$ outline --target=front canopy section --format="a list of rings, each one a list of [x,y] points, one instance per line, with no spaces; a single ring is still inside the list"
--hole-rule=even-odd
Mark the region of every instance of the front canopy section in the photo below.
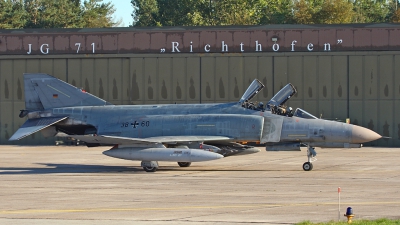
[[[265,86],[257,79],[255,79],[250,85],[244,94],[241,98],[239,102],[241,104],[242,104],[247,101],[247,102],[249,101],[261,91]]]

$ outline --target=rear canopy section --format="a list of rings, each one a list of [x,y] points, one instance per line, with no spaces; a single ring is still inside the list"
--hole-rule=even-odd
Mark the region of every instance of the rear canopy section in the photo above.
[[[269,109],[273,107],[278,107],[284,105],[286,101],[288,101],[293,95],[297,93],[297,91],[294,86],[290,83],[285,86],[276,94],[273,97],[267,104],[267,106]]]

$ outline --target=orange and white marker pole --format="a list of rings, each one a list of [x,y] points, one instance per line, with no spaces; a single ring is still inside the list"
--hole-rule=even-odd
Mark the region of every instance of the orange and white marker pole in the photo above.
[[[338,187],[338,221],[340,221],[340,195],[341,189],[342,188]]]

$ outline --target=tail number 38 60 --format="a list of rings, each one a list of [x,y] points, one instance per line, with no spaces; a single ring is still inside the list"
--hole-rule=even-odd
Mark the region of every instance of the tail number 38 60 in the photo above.
[[[123,122],[121,125],[121,127],[126,127],[133,126],[131,127],[136,128],[140,126],[143,127],[149,127],[150,125],[150,121],[135,121],[133,122]]]

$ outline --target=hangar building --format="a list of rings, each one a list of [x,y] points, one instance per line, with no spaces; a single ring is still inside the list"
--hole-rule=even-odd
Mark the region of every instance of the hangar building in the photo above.
[[[388,146],[400,146],[400,118],[396,112],[400,112],[400,25],[392,24],[356,24],[352,25],[290,25],[202,27],[137,28],[81,29],[48,29],[0,30],[0,144],[54,144],[55,138],[44,138],[38,133],[13,143],[7,142],[9,138],[25,120],[18,117],[19,110],[24,108],[23,73],[47,73],[66,81],[114,104],[169,104],[229,102],[238,101],[252,80],[258,77],[267,87],[258,95],[256,100],[266,102],[283,86],[290,81],[297,88],[298,94],[287,103],[293,108],[300,107],[321,118],[344,121],[349,117],[351,122],[371,129],[384,136],[393,137],[371,143],[371,145]]]

